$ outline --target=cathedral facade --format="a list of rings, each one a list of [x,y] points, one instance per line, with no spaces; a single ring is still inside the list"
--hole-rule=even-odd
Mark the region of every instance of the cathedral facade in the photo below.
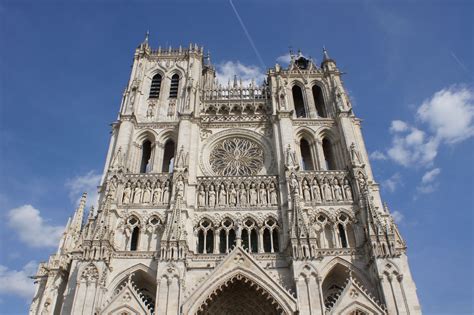
[[[86,212],[84,194],[61,239],[57,253],[41,264],[35,277],[36,291],[29,314],[295,314],[306,315],[329,314],[420,314],[421,310],[407,260],[405,243],[387,207],[381,200],[378,184],[374,180],[361,131],[361,121],[354,114],[335,61],[324,51],[320,66],[300,53],[291,54],[291,63],[285,68],[277,64],[268,70],[265,82],[244,84],[236,78],[223,86],[217,82],[215,69],[201,47],[151,49],[147,39],[136,48],[129,83],[124,92],[117,121],[113,123],[110,143],[100,186],[98,207]]]

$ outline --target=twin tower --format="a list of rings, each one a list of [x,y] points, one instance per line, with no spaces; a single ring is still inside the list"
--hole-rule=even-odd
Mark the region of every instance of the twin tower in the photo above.
[[[112,125],[112,133],[101,184],[98,208],[85,212],[86,194],[68,223],[56,253],[40,265],[35,279],[37,290],[31,305],[30,314],[229,314],[345,314],[358,315],[381,314],[420,314],[421,310],[407,260],[405,243],[386,205],[382,203],[378,185],[374,180],[361,132],[360,121],[354,114],[335,62],[325,50],[320,66],[300,53],[292,54],[288,68],[277,65],[269,70],[263,84],[250,83],[245,85],[236,78],[224,86],[217,82],[215,69],[210,60],[197,45],[176,49],[151,49],[147,39],[136,48],[130,80],[123,96],[117,121]]]

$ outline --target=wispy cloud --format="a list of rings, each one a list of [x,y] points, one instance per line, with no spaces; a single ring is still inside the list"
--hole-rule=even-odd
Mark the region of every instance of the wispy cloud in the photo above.
[[[429,193],[433,192],[437,189],[438,185],[436,181],[436,179],[441,172],[441,168],[435,168],[425,173],[422,178],[421,183],[417,188],[417,190],[421,193]]]
[[[382,152],[378,150],[371,152],[369,156],[371,160],[386,160],[388,159],[386,155]]]
[[[402,178],[400,174],[399,173],[395,173],[389,178],[381,182],[383,188],[384,188],[390,192],[394,192],[402,183]]]
[[[456,62],[465,72],[469,74],[469,70],[468,69],[465,65],[457,56],[453,51],[450,51],[451,55]]]
[[[243,64],[239,61],[226,61],[221,63],[216,66],[217,70],[216,76],[218,81],[223,85],[227,85],[229,81],[233,82],[234,74],[237,78],[242,80],[243,85],[247,85],[253,80],[258,84],[262,83],[265,77],[265,75],[261,68],[253,65],[247,65]]]
[[[397,211],[393,211],[391,214],[395,222],[396,223],[398,224],[402,222],[404,218],[404,216],[401,212]]]
[[[34,261],[30,261],[20,270],[16,270],[10,269],[6,266],[0,264],[0,294],[3,295],[18,296],[23,298],[30,302],[34,294],[35,289],[34,287],[33,280],[29,278],[31,276],[35,274],[38,264]]]
[[[85,174],[77,176],[66,181],[66,186],[69,190],[69,196],[72,201],[78,204],[81,197],[85,191],[88,195],[87,202],[87,206],[93,205],[96,206],[98,199],[98,191],[97,187],[100,183],[101,175],[92,170]]]
[[[7,214],[7,224],[18,236],[23,243],[28,246],[37,248],[48,247],[56,247],[64,230],[64,226],[60,226],[50,225],[46,220],[42,218],[39,210],[30,205],[25,205],[9,210]]]

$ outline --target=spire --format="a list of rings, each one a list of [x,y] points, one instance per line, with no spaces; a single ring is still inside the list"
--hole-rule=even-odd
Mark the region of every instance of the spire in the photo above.
[[[88,193],[84,192],[80,200],[78,208],[77,208],[71,223],[71,231],[78,233],[81,231],[84,213],[84,210],[87,198],[87,194]]]
[[[323,47],[323,62],[326,61],[331,60],[331,58],[330,58],[326,49],[324,45]]]

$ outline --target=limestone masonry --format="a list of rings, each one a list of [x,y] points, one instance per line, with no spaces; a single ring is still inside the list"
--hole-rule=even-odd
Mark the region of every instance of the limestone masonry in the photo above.
[[[113,123],[111,139],[101,183],[98,207],[85,214],[86,194],[68,223],[57,252],[39,266],[35,279],[37,288],[29,314],[286,314],[314,315],[319,314],[420,314],[421,310],[407,260],[406,246],[388,209],[381,199],[378,185],[374,180],[361,131],[361,122],[354,114],[337,66],[324,49],[321,66],[299,53],[292,54],[289,66],[284,68],[277,64],[269,70],[263,84],[251,83],[245,86],[236,78],[224,86],[217,83],[215,70],[208,55],[196,45],[177,49],[151,49],[147,37],[135,52],[130,80],[123,96],[117,121]]]

